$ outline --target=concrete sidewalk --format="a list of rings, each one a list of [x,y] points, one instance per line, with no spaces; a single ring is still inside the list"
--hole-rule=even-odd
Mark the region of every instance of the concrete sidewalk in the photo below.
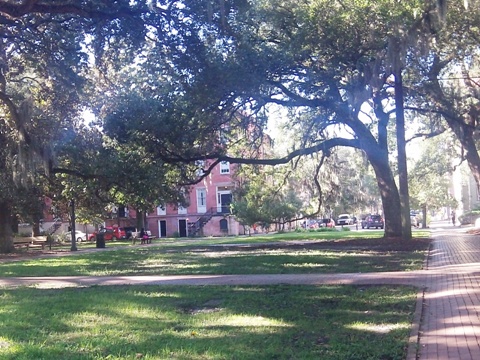
[[[379,273],[284,275],[209,275],[187,276],[137,276],[103,277],[70,276],[50,278],[44,277],[0,278],[0,286],[36,286],[40,288],[53,288],[77,286],[106,285],[119,285],[123,284],[140,285],[232,285],[303,284],[319,285],[326,284],[387,284],[410,285],[418,287],[419,293],[407,360],[450,360],[454,359],[469,360],[480,360],[480,236],[466,234],[464,230],[453,227],[445,223],[443,227],[434,228],[434,241],[426,263],[426,269],[420,271],[387,273]]]

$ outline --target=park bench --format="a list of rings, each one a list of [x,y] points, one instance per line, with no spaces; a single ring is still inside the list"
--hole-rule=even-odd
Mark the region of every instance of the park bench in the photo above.
[[[132,241],[134,245],[138,239],[139,240],[141,244],[146,244],[151,243],[152,239],[156,238],[153,236],[152,235],[150,230],[146,230],[145,232],[148,237],[149,238],[144,239],[140,238],[140,232],[132,232]]]
[[[41,248],[43,251],[47,242],[47,236],[32,236],[30,237],[15,237],[14,240],[14,247],[17,248],[27,248],[28,251],[31,248]]]

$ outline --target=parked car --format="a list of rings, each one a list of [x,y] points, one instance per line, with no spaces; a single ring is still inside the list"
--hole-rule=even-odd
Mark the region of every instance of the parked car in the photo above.
[[[335,226],[335,221],[333,219],[329,218],[325,218],[320,220],[319,221],[319,226],[321,227],[334,228]]]
[[[375,227],[376,229],[380,228],[383,229],[384,227],[384,220],[382,216],[377,214],[370,214],[372,215],[368,215],[363,219],[362,220],[362,229],[369,229]]]
[[[415,215],[410,215],[411,221],[411,226],[416,227],[418,227],[419,226],[419,222],[417,216]]]
[[[339,225],[349,225],[354,224],[354,220],[352,216],[348,214],[340,214],[337,219],[336,224]]]
[[[87,240],[87,234],[81,231],[77,230],[75,230],[75,236],[76,242],[88,241]],[[63,240],[67,240],[67,241],[71,239],[71,232],[69,231],[67,231],[62,234],[62,236]]]
[[[133,235],[133,234],[137,232],[137,231],[136,227],[124,227],[123,230],[125,231],[126,239],[130,239]]]
[[[319,227],[319,222],[315,219],[308,219],[310,220],[306,220],[305,225],[306,228],[309,229],[315,229]]]
[[[102,229],[100,229],[98,233],[100,233],[104,235],[104,240],[112,240],[114,241],[118,239],[125,239],[126,237],[126,233],[124,229],[123,228],[115,227],[106,227]],[[98,232],[94,232],[89,238],[90,241],[94,241],[96,239],[97,233]]]

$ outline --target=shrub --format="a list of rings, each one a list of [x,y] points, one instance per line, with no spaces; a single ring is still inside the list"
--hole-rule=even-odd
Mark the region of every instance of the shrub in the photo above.
[[[337,231],[337,229],[335,228],[321,227],[315,230],[318,232],[326,232]]]
[[[475,209],[461,215],[458,220],[459,220],[462,225],[473,224],[474,224],[477,219],[480,218],[480,209]]]

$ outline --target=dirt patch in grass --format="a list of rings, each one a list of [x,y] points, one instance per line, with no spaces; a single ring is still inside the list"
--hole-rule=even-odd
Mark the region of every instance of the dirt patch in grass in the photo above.
[[[304,249],[317,250],[328,250],[349,251],[347,250],[384,252],[395,251],[422,251],[428,249],[432,239],[428,238],[414,238],[411,240],[406,240],[398,238],[358,238],[356,239],[318,240],[297,240],[280,242],[241,244],[226,244],[206,246],[186,246],[189,251],[200,252],[246,251],[287,249],[288,250],[300,250]],[[56,256],[71,255],[72,251],[49,249],[42,250],[38,249],[29,251],[21,250],[7,254],[0,254],[0,261],[19,261],[34,258]],[[166,251],[171,252],[181,252],[185,251],[185,247],[179,248],[168,248]],[[165,251],[163,248],[155,251]]]
[[[289,249],[293,250],[298,249],[306,249],[337,250],[341,251],[348,250],[357,250],[385,252],[392,251],[420,251],[428,249],[432,239],[428,238],[414,238],[411,240],[407,240],[396,238],[379,238],[371,239],[359,238],[357,239],[321,240],[317,240],[307,241],[309,240],[248,244],[227,244],[207,246],[195,246],[189,247],[189,251],[241,251],[269,249]]]
[[[0,254],[0,261],[12,261],[19,260],[17,261],[33,258],[44,257],[42,256],[57,255],[66,254],[66,252],[65,251],[43,250],[31,250],[29,251],[16,251],[11,253],[5,254]]]

